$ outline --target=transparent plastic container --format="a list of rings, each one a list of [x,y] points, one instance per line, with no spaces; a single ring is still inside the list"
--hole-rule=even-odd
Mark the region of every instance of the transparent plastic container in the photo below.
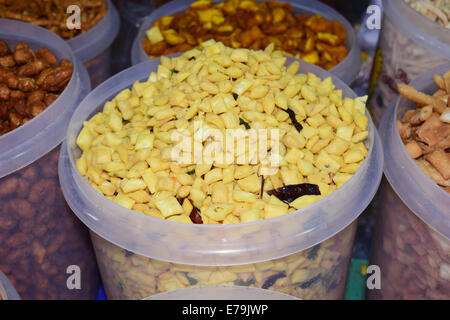
[[[401,98],[397,98],[386,112],[380,125],[380,133],[384,148],[385,164],[384,172],[387,180],[382,184],[380,205],[372,252],[371,264],[379,265],[381,270],[381,290],[369,290],[368,297],[372,299],[450,299],[450,195],[427,176],[414,162],[404,146],[397,129],[396,120],[402,118],[407,110],[415,108],[414,102]],[[450,63],[431,70],[417,78],[411,83],[417,89],[431,94],[436,91],[437,87],[434,83],[432,75],[436,73],[441,74],[450,69]]]
[[[157,8],[149,1],[142,1],[138,2],[126,0],[121,0],[116,3],[120,18],[120,30],[113,44],[113,49],[115,53],[112,58],[113,65],[112,66],[114,74],[123,70],[131,66],[131,50],[133,42],[129,39],[134,39],[144,18]]]
[[[269,300],[299,300],[298,298],[269,290],[240,286],[228,286],[217,285],[213,286],[202,286],[190,287],[166,292],[147,297],[145,300],[256,300],[260,301]]]
[[[17,292],[8,279],[0,270],[0,300],[20,300],[20,297]]]
[[[289,2],[292,6],[295,13],[299,13],[318,14],[329,20],[337,20],[345,27],[347,34],[346,46],[349,52],[347,56],[344,60],[329,71],[347,84],[351,84],[355,79],[360,71],[361,63],[361,54],[360,49],[356,41],[356,35],[350,23],[339,13],[330,7],[315,0],[295,0]],[[137,35],[134,41],[131,53],[131,61],[133,65],[150,59],[142,46],[142,42],[146,36],[145,32],[150,28],[156,20],[162,16],[166,16],[181,12],[188,8],[192,1],[180,0],[176,0],[166,4],[154,11],[142,22]],[[222,1],[213,1],[216,3]]]
[[[355,232],[357,218],[373,198],[382,175],[382,150],[379,138],[373,123],[369,122],[368,156],[354,176],[339,189],[319,202],[293,213],[280,217],[251,223],[228,225],[191,225],[156,219],[122,207],[95,191],[81,175],[74,164],[82,153],[75,142],[85,120],[97,112],[97,108],[136,81],[146,80],[151,71],[156,71],[160,60],[153,59],[128,69],[111,78],[89,94],[75,112],[68,129],[67,139],[60,156],[59,167],[62,189],[71,208],[90,229],[103,281],[108,297],[114,299],[141,299],[157,293],[195,285],[237,285],[257,287],[281,292],[305,299],[338,299],[343,298]],[[322,78],[332,75],[316,66],[303,62],[300,66],[300,72],[312,72]],[[343,97],[356,97],[352,90],[336,77],[332,76],[335,87],[343,89]],[[342,201],[347,194],[348,201]]]
[[[23,299],[84,299],[95,298],[99,281],[95,259],[87,230],[78,220],[67,205],[62,194],[59,184],[57,166],[60,144],[64,138],[70,118],[79,102],[85,97],[90,90],[89,77],[85,68],[75,57],[71,49],[61,38],[47,30],[20,21],[0,19],[0,39],[5,40],[10,47],[20,42],[27,42],[34,51],[40,47],[47,47],[60,59],[64,58],[70,60],[74,66],[73,75],[66,88],[54,103],[36,117],[22,126],[0,137],[0,268],[8,277]],[[66,283],[68,276],[66,269],[72,265],[78,265],[81,270],[81,290],[68,290]]]
[[[371,98],[369,103],[374,121],[377,126],[380,122],[383,114],[398,93],[396,82],[408,82],[428,70],[436,66],[442,65],[450,60],[450,34],[449,30],[419,13],[402,0],[384,0],[384,17],[369,88]]]
[[[112,75],[112,56],[113,58],[112,44],[119,31],[120,25],[120,21],[118,13],[111,0],[107,0],[107,13],[99,23],[89,30],[71,39],[67,40],[67,42],[75,53],[75,56],[83,62],[89,73],[92,88],[94,88],[107,79]]]

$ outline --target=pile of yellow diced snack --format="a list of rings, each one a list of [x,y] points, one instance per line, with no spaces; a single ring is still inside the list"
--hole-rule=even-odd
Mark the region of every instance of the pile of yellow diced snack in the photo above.
[[[76,162],[77,169],[96,190],[118,204],[146,215],[177,222],[193,223],[197,219],[206,224],[249,222],[276,217],[301,209],[327,196],[345,183],[357,171],[368,153],[364,141],[368,135],[365,108],[366,97],[351,99],[342,97],[342,90],[335,90],[331,78],[321,79],[312,74],[298,74],[299,61],[285,67],[286,58],[270,44],[264,51],[227,48],[222,43],[209,40],[198,49],[193,49],[176,58],[163,57],[156,73],[152,72],[147,81],[134,83],[131,89],[125,89],[113,99],[105,103],[103,110],[85,122],[76,142],[83,152]],[[179,144],[179,140],[174,140],[175,133],[180,132],[191,139],[194,146],[196,134],[202,136],[201,145],[205,150],[215,140],[206,133],[213,129],[226,135],[226,130],[277,130],[278,160],[277,167],[271,162],[257,161],[249,148],[245,148],[245,162],[237,163],[239,147],[234,149],[233,164],[217,161],[196,163],[194,155],[188,163],[172,158],[174,150]],[[267,192],[279,188],[304,183],[317,185],[321,195],[303,195],[288,204]],[[267,143],[268,152],[273,142],[269,136]],[[236,144],[248,142],[249,136]],[[264,169],[275,169],[270,175]],[[202,123],[200,129],[196,129],[196,123]]]

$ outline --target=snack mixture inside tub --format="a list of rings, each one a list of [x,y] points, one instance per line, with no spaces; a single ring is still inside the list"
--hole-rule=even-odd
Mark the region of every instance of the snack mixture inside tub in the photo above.
[[[0,39],[0,135],[4,134],[16,128],[32,119],[47,108],[50,104],[54,102],[65,88],[71,78],[73,70],[73,66],[71,62],[65,59],[58,61],[54,54],[48,49],[43,47],[36,50],[31,49],[26,43],[17,43],[13,49],[8,46],[7,42]]]
[[[417,11],[432,20],[447,28],[450,28],[450,0],[404,0],[412,7]]]
[[[439,299],[448,300],[450,296],[450,228],[449,194],[450,186],[450,157],[448,152],[450,132],[448,100],[450,88],[450,63],[431,69],[410,83],[411,85],[399,84],[398,88],[401,95],[386,112],[380,125],[380,130],[385,150],[385,180],[380,190],[380,208],[374,234],[371,263],[379,266],[382,271],[381,290],[368,290],[368,299]]]
[[[50,31],[19,21],[0,19],[0,207],[0,269],[8,277],[23,299],[93,299],[97,293],[99,280],[94,254],[87,231],[67,205],[61,192],[57,167],[59,152],[65,129],[75,108],[90,90],[89,78],[85,69],[75,57],[67,43]],[[80,290],[70,290],[69,274],[77,268],[82,272]]]
[[[263,51],[228,48],[211,40],[202,44],[204,50],[192,49],[176,59],[163,57],[157,73],[152,73],[147,81],[135,83],[131,89],[125,89],[105,105],[102,111],[86,121],[76,141],[83,153],[76,163],[78,170],[97,191],[126,208],[135,210],[147,215],[173,221],[191,223],[231,223],[248,222],[280,216],[309,205],[325,197],[344,184],[358,169],[368,152],[363,142],[368,135],[365,111],[365,98],[342,99],[342,91],[335,89],[330,77],[323,80],[312,74],[296,74],[300,64],[296,62],[284,68],[286,58],[271,45]],[[246,143],[249,148],[239,148]]]
[[[297,57],[328,70],[340,63],[349,54],[346,45],[346,29],[336,20],[330,21],[318,15],[300,14],[294,14],[292,6],[288,2],[247,0],[246,1],[228,0],[216,4],[209,0],[201,0],[193,3],[185,11],[169,16],[163,16],[154,22],[153,26],[146,32],[147,38],[144,39],[142,44],[145,51],[152,57],[160,56],[188,50],[210,39],[223,42],[226,46],[237,48],[263,49],[271,43],[275,43],[275,48],[281,50],[285,54]]]
[[[209,285],[246,286],[271,290],[284,293],[304,299],[327,299],[334,300],[343,298],[350,259],[357,223],[356,221],[335,236],[307,250],[279,259],[271,260],[264,262],[230,266],[200,266],[171,263],[149,258],[118,247],[93,233],[91,233],[103,280],[108,296],[113,299],[142,299],[158,293],[194,286]]]
[[[383,114],[398,94],[396,82],[407,84],[413,79],[430,69],[450,61],[450,32],[446,27],[448,23],[448,10],[450,1],[446,0],[419,0],[398,1],[384,0],[384,17],[370,82],[369,91],[371,113],[376,124],[380,123]],[[438,24],[431,20],[437,20]]]
[[[0,2],[0,18],[19,20],[37,25],[46,28],[62,37],[64,39],[70,39],[87,31],[93,27],[102,20],[106,13],[107,9],[106,0],[79,0],[75,1],[69,0],[52,0],[48,1],[30,0],[16,0],[12,1],[4,1]],[[78,6],[80,15],[80,27],[69,29],[67,23],[72,14],[66,11],[73,5]]]
[[[157,71],[149,75],[142,71],[136,79],[147,79],[119,92],[97,97],[100,102],[107,100],[101,112],[97,112],[71,133],[68,140],[75,153],[72,179],[87,192],[91,192],[89,199],[72,187],[69,180],[62,180],[64,192],[70,204],[78,214],[85,212],[78,205],[88,208],[102,201],[110,209],[102,209],[104,232],[91,225],[88,219],[81,217],[89,226],[107,294],[112,298],[140,299],[156,293],[196,285],[219,284],[249,286],[280,291],[303,298],[342,299],[356,226],[355,215],[360,209],[341,208],[340,212],[352,215],[350,219],[338,218],[326,208],[321,208],[319,200],[337,202],[335,190],[360,181],[365,184],[356,193],[367,187],[365,172],[378,171],[374,186],[381,175],[381,168],[368,170],[364,158],[374,153],[367,153],[366,140],[376,137],[373,126],[369,128],[365,111],[365,98],[343,98],[342,90],[336,90],[331,77],[322,79],[312,74],[297,74],[299,66],[298,60],[286,68],[286,58],[271,45],[263,51],[229,48],[210,39],[199,49],[193,49],[176,58],[161,58]],[[293,224],[282,221],[291,217],[300,219],[294,230],[304,229],[309,244],[297,250],[298,237],[286,236]],[[196,232],[172,248],[160,244],[144,255],[141,246],[171,239],[172,244],[185,236],[188,229]],[[315,241],[311,231],[328,225],[340,227]],[[111,230],[130,239],[132,245],[112,244]],[[74,117],[86,119],[85,111],[92,107],[88,96]],[[60,160],[60,174],[66,174],[68,156],[63,155]],[[220,138],[228,134],[233,134],[231,141],[234,148],[230,150]],[[155,226],[161,223],[171,228],[143,232],[142,228]],[[318,205],[316,214],[292,212]],[[345,183],[362,166],[365,178],[358,176]],[[136,66],[115,78],[130,77]],[[352,202],[365,208],[367,198]],[[207,232],[211,240],[201,241]],[[373,196],[374,188],[364,193]],[[134,225],[133,219],[145,220]],[[116,221],[118,211],[124,215]],[[213,248],[200,248],[211,243]],[[146,65],[155,65],[155,61],[148,61]],[[169,253],[168,257],[162,257],[159,253]],[[228,248],[234,242],[236,249]]]
[[[407,150],[418,166],[434,181],[448,192],[450,192],[450,155],[448,151],[450,147],[450,109],[449,105],[450,83],[450,71],[447,71],[443,77],[439,75],[434,75],[435,82],[439,88],[432,96],[418,91],[409,85],[399,84],[399,91],[402,96],[417,103],[417,109],[408,111],[398,123],[399,132]]]

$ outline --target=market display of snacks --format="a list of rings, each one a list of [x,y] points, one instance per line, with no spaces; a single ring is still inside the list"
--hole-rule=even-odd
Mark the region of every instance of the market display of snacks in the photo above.
[[[368,153],[364,142],[368,135],[368,120],[365,114],[365,97],[353,99],[343,98],[341,90],[335,90],[331,77],[323,80],[312,74],[296,74],[299,67],[298,60],[286,68],[284,64],[287,59],[278,51],[273,51],[273,43],[263,51],[227,48],[222,43],[210,40],[202,44],[202,50],[194,49],[176,58],[162,57],[157,73],[152,73],[147,81],[135,83],[131,89],[125,89],[113,99],[105,103],[103,110],[86,121],[77,139],[77,144],[83,152],[76,165],[81,174],[98,192],[122,206],[150,216],[178,222],[211,224],[248,222],[280,216],[305,207],[327,196],[345,183],[357,171]],[[213,130],[226,138],[226,130],[235,129],[249,135],[252,128],[270,130],[270,138],[266,145],[267,151],[274,145],[278,145],[274,158],[251,152],[250,148],[241,151],[238,147],[231,150],[231,165],[217,157],[210,162],[197,162],[197,157],[192,153],[191,144],[207,149],[222,140],[216,140]],[[184,160],[172,157],[183,136],[190,145],[182,150]],[[273,169],[275,159],[281,159],[275,171],[269,174],[266,169]],[[262,139],[260,135],[253,143],[261,145]],[[237,144],[251,141],[244,136]],[[278,137],[271,130],[277,131]]]
[[[0,179],[0,243],[0,270],[5,273],[23,299],[80,299],[95,298],[99,284],[99,278],[94,255],[87,231],[83,224],[77,219],[68,206],[60,189],[58,175],[58,166],[59,146],[43,157],[22,169]],[[81,290],[69,290],[67,284],[69,275],[67,271],[71,265],[80,267],[81,273]]]
[[[347,275],[357,223],[355,222],[333,237],[307,250],[279,259],[258,263],[243,265],[217,267],[185,265],[165,262],[138,255],[114,245],[93,233],[91,234],[107,295],[112,299],[142,299],[154,294],[191,286],[212,285],[229,285],[246,286],[271,290],[287,294],[304,299],[342,299],[344,294]]]
[[[273,42],[277,50],[283,50],[284,54],[296,57],[317,65],[328,70],[340,63],[349,54],[346,45],[346,29],[337,21],[329,21],[319,15],[299,14],[294,14],[292,6],[286,2],[271,1],[259,2],[255,0],[229,0],[216,4],[209,0],[200,0],[193,3],[183,12],[170,16],[164,16],[158,19],[147,32],[147,36],[142,43],[143,49],[152,57],[156,57],[189,50],[210,39],[220,41],[229,47],[238,48],[263,49]]]
[[[0,136],[10,131],[15,129],[33,118],[43,111],[54,102],[65,88],[71,78],[73,70],[73,66],[70,61],[63,59],[58,62],[54,54],[46,48],[40,48],[34,52],[26,43],[16,44],[13,51],[4,40],[0,40]]]
[[[445,27],[450,29],[450,0],[405,0],[410,6],[423,15]]]
[[[35,0],[8,0],[4,1],[0,1],[0,18],[13,19],[31,23],[50,30],[67,40],[85,32],[93,27],[102,20],[106,13],[107,9],[106,0],[51,0],[47,1]],[[77,5],[80,9],[80,28],[68,29],[67,22],[72,13],[67,13],[67,9],[73,5]]]
[[[450,296],[450,241],[432,229],[406,207],[386,181],[382,186],[380,202],[380,214],[374,235],[371,263],[379,266],[381,270],[382,282],[381,290],[368,290],[368,299],[406,299],[411,300],[436,299],[448,300]]]
[[[407,84],[413,79],[432,68],[444,64],[450,60],[450,34],[441,26],[436,23],[433,29],[426,25],[427,19],[415,19],[408,11],[415,15],[418,15],[403,1],[386,1],[383,22],[369,85],[369,104],[371,113],[376,126],[380,122],[383,114],[399,92],[396,83],[400,82]]]
[[[418,91],[414,88],[408,85],[402,84],[398,85],[399,92],[404,97],[417,103],[417,110],[410,110],[403,116],[402,120],[398,120],[398,130],[408,152],[418,166],[434,181],[448,192],[450,192],[450,155],[448,151],[450,147],[450,102],[449,98],[450,92],[450,71],[448,71],[442,76],[438,75],[434,75],[435,82],[439,88],[432,96]]]

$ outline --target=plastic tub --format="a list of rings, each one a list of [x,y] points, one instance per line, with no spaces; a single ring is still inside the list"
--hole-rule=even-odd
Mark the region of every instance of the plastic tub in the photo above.
[[[79,102],[90,92],[89,77],[85,68],[75,57],[71,49],[61,38],[47,30],[19,21],[0,19],[0,39],[6,40],[11,47],[19,42],[27,42],[34,51],[43,46],[49,48],[59,59],[64,58],[72,61],[74,68],[72,77],[64,91],[53,104],[35,118],[22,126],[0,137],[0,244],[0,268],[9,278],[23,299],[81,299],[94,298],[98,287],[98,272],[87,230],[75,217],[66,203],[59,186],[57,166],[60,145],[64,137],[70,118]],[[65,284],[69,275],[65,272],[70,265],[78,265],[81,270],[81,290],[69,290]]]
[[[449,30],[419,13],[402,0],[398,1],[384,0],[384,18],[370,84],[371,98],[369,102],[374,121],[378,126],[384,112],[398,94],[396,82],[408,82],[429,69],[450,61],[450,34]]]
[[[412,160],[402,142],[396,126],[396,119],[402,117],[408,109],[414,108],[414,103],[403,98],[399,98],[394,101],[391,107],[386,112],[380,125],[380,134],[384,145],[385,165],[384,173],[387,179],[382,188],[379,215],[373,245],[373,252],[371,264],[379,265],[381,269],[381,290],[370,290],[367,295],[372,299],[450,299],[450,293],[450,195],[427,176]],[[435,72],[440,74],[450,68],[450,63],[443,66],[432,69],[414,80],[411,84],[419,90],[430,93],[437,90],[432,77]]]
[[[60,156],[59,166],[62,189],[70,206],[78,216],[91,230],[91,235],[108,297],[114,299],[141,299],[153,294],[194,285],[244,285],[279,291],[302,298],[329,299],[339,299],[343,297],[358,216],[368,205],[376,191],[382,174],[382,152],[380,140],[373,123],[369,123],[368,156],[356,174],[341,188],[324,199],[298,212],[272,219],[252,223],[229,225],[193,225],[170,222],[149,217],[122,207],[109,200],[92,188],[75,167],[74,162],[81,154],[75,142],[84,120],[92,116],[105,101],[113,97],[120,91],[131,86],[136,81],[146,80],[150,72],[156,71],[160,59],[154,59],[130,68],[111,78],[88,95],[75,112],[69,126],[66,142]],[[323,78],[331,74],[303,61],[299,72],[312,72]],[[343,96],[356,97],[350,88],[333,75],[333,81],[337,88],[343,88]],[[343,194],[352,195],[352,201],[342,201]]]
[[[330,70],[330,71],[347,84],[351,84],[355,79],[360,71],[361,63],[361,54],[360,49],[356,41],[356,37],[353,29],[349,22],[341,15],[333,9],[315,0],[297,0],[293,1],[289,1],[296,13],[318,14],[329,20],[337,20],[345,27],[347,34],[346,46],[349,52],[346,58],[340,63]],[[191,3],[191,1],[181,0],[178,0],[167,3],[156,10],[142,23],[138,33],[134,41],[131,53],[131,61],[133,65],[140,63],[149,59],[149,57],[144,50],[142,46],[142,40],[146,37],[145,33],[153,24],[156,20],[162,16],[172,15],[185,10]],[[222,1],[213,1],[216,3]]]
[[[217,285],[215,286],[201,286],[191,287],[165,292],[148,297],[143,300],[260,300],[298,300],[298,298],[277,292],[257,288],[238,286],[225,286]]]
[[[129,39],[133,39],[137,33],[140,25],[146,16],[147,16],[157,8],[148,1],[139,2],[124,0],[117,2],[117,6],[120,17],[120,30],[113,44],[113,49],[116,54],[112,57],[113,65],[112,64],[113,73],[119,72],[131,66],[131,49],[133,42]]]
[[[15,289],[3,273],[0,270],[0,300],[20,300],[20,297]]]
[[[96,25],[88,31],[66,41],[74,52],[76,57],[82,61],[89,72],[92,88],[94,88],[112,75],[112,44],[119,31],[120,25],[120,21],[118,13],[111,0],[107,0],[107,12],[103,19]]]

